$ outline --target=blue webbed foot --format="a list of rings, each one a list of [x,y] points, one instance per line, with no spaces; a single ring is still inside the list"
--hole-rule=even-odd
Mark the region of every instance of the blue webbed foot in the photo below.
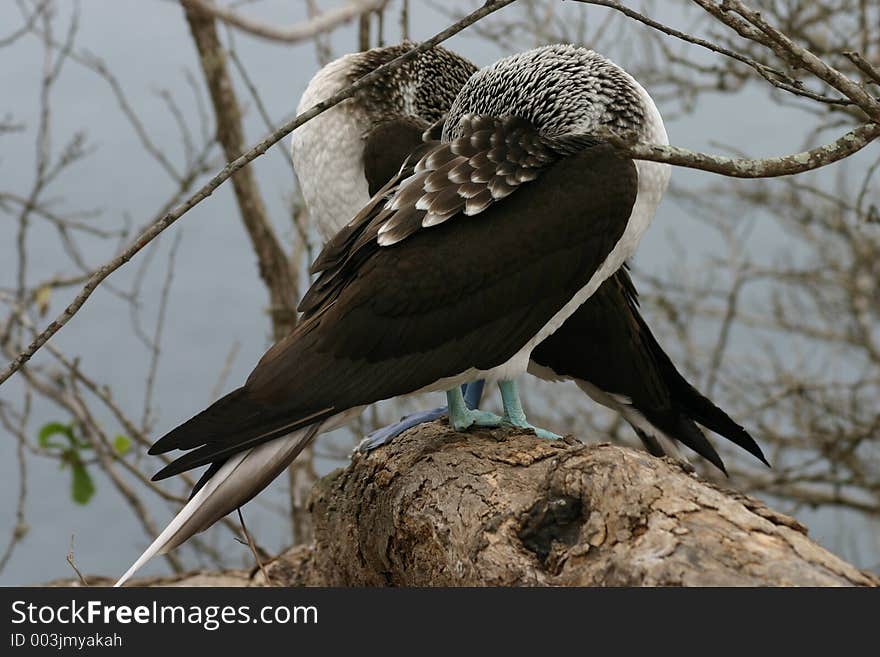
[[[402,418],[399,422],[376,430],[370,433],[357,445],[356,452],[367,453],[391,442],[394,438],[413,427],[447,416],[448,412],[448,407],[439,407],[431,410],[414,413]],[[484,381],[477,381],[462,386],[462,397],[468,409],[474,409],[479,405],[484,386]],[[483,417],[482,421],[486,421],[490,418]]]
[[[455,388],[447,391],[449,423],[452,428],[457,431],[463,431],[473,426],[496,428],[502,425],[503,418],[495,414],[477,409],[471,408],[467,404],[460,388]]]
[[[536,427],[527,422],[521,424],[505,421],[505,425],[513,426],[519,428],[529,429],[533,430],[538,438],[553,440],[561,439],[561,436],[551,431]]]
[[[517,386],[514,381],[501,381],[499,387],[501,392],[504,411],[503,423],[504,425],[533,430],[538,438],[555,440],[563,437],[551,431],[536,427],[527,421],[519,397]]]
[[[447,415],[447,407],[443,406],[427,411],[418,412],[405,416],[398,422],[373,431],[363,438],[357,447],[357,451],[366,453],[391,442],[397,436],[418,425],[436,420]]]

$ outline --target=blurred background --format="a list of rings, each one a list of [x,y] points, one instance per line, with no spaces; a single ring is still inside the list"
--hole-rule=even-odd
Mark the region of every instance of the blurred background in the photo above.
[[[165,211],[184,200],[226,163],[215,113],[223,110],[221,138],[230,149],[229,125],[242,128],[240,152],[292,116],[308,80],[322,65],[346,52],[428,37],[483,3],[471,1],[218,0],[217,5],[271,28],[309,23],[354,4],[374,9],[306,39],[280,41],[212,19],[189,20],[178,1],[167,0],[7,0],[0,7],[0,351],[8,362],[71,301],[88,277]],[[306,267],[320,246],[301,201],[287,152],[289,137],[254,162],[247,204],[226,183],[107,280],[63,330],[0,390],[0,584],[33,584],[74,575],[70,560],[85,574],[118,575],[128,567],[187,498],[189,483],[181,478],[154,484],[148,480],[162,463],[145,452],[154,439],[242,382],[266,348],[296,320],[279,302],[279,285],[307,289]],[[632,265],[646,320],[683,373],[757,438],[774,467],[770,471],[715,439],[732,475],[696,467],[721,485],[753,494],[809,525],[813,538],[859,567],[880,572],[880,195],[874,174],[880,165],[877,143],[840,163],[797,177],[768,180],[734,180],[690,169],[674,169],[671,188]],[[613,58],[647,87],[665,117],[672,145],[748,158],[787,154],[832,141],[864,118],[848,105],[828,101],[827,88],[805,77],[801,95],[771,85],[751,68],[651,29],[608,7],[551,0],[519,0],[443,44],[480,65],[536,45],[558,41],[585,45]],[[347,428],[328,434],[244,510],[249,531],[269,554],[311,537],[305,502],[313,479],[341,466],[364,433],[410,412],[442,403],[437,396],[380,403]],[[878,86],[843,53],[854,50],[880,65],[880,4],[875,0],[750,0],[769,21],[877,94]],[[528,381],[525,393],[534,423],[594,441],[639,445],[628,425],[569,385]],[[772,66],[782,66],[765,48],[738,36],[689,0],[622,2],[654,19]],[[232,521],[218,525],[143,571],[150,575],[201,567],[250,567],[253,558]],[[235,103],[218,109],[210,96],[200,57],[220,57]],[[269,249],[290,263],[282,276],[260,275],[257,258]],[[267,237],[253,241],[254,226],[271,227]]]

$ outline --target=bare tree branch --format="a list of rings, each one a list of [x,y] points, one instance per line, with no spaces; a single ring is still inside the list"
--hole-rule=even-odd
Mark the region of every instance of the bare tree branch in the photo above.
[[[793,175],[817,169],[849,157],[862,149],[880,136],[880,123],[866,123],[848,132],[834,142],[806,151],[785,156],[757,159],[736,158],[700,153],[677,147],[634,142],[630,136],[617,134],[607,130],[599,134],[634,159],[662,162],[738,178],[766,178]]]
[[[839,91],[859,106],[873,120],[880,121],[880,102],[856,82],[852,80],[767,22],[759,12],[737,0],[723,0],[717,3],[710,0],[693,0],[701,7],[744,37],[764,44],[775,52],[778,56],[796,66],[802,67],[833,88]]]
[[[0,48],[6,47],[31,30],[39,17],[40,19],[45,13],[50,4],[50,0],[41,0],[33,9],[33,11],[27,16],[23,25],[10,34],[0,38]]]
[[[28,535],[29,527],[26,520],[25,507],[27,496],[27,466],[25,458],[25,447],[27,443],[26,426],[31,410],[31,392],[26,390],[24,410],[15,426],[12,421],[7,415],[2,404],[0,404],[0,422],[17,440],[16,456],[18,464],[19,484],[18,497],[15,514],[15,523],[11,532],[9,541],[0,558],[0,572],[4,569],[18,544]]]
[[[228,7],[222,7],[209,0],[181,0],[182,4],[192,9],[197,10],[253,35],[272,40],[288,43],[297,43],[330,31],[367,13],[380,9],[386,4],[387,0],[351,0],[339,7],[316,15],[308,20],[287,27],[278,27],[246,16]]]
[[[876,84],[880,84],[880,70],[869,62],[858,52],[850,51],[845,51],[841,54],[845,56],[871,80]]]
[[[797,80],[792,79],[782,71],[743,54],[712,42],[692,35],[664,24],[632,9],[615,0],[574,0],[577,2],[610,8],[657,31],[676,38],[688,43],[696,45],[744,64],[755,70],[761,77],[774,86],[785,91],[817,101],[826,103],[848,105],[854,102],[848,99],[830,97],[804,89]]]

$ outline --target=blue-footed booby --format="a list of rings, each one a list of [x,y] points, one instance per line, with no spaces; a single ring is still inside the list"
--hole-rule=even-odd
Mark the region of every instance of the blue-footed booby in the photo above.
[[[620,269],[557,330],[533,350],[528,372],[548,380],[572,379],[593,400],[623,415],[651,454],[681,457],[676,442],[683,443],[724,471],[723,462],[696,423],[724,436],[765,462],[759,446],[742,427],[687,382],[660,346],[639,312],[637,292],[625,267]],[[465,81],[477,68],[467,60],[443,48],[436,48],[370,90],[333,108],[294,133],[290,145],[300,185],[313,220],[326,242],[345,227],[344,218],[353,215],[399,171],[407,156],[427,139],[438,138],[442,120]],[[609,62],[595,69],[599,82],[596,93],[608,97],[607,104],[595,103],[596,112],[604,112],[603,124],[618,130],[638,130],[647,142],[668,143],[660,114],[647,92],[629,76]],[[299,102],[299,113],[414,46],[406,43],[343,56],[315,74]],[[655,206],[666,187],[668,168],[648,163],[637,163],[643,206]],[[446,415],[446,407],[408,416],[402,423],[376,431],[366,445],[372,448],[413,425]],[[470,390],[472,406],[479,402],[479,388]]]
[[[159,439],[149,453],[186,452],[154,475],[156,480],[209,464],[192,498],[118,583],[122,583],[153,555],[168,551],[250,500],[287,466],[317,433],[339,424],[375,401],[415,392],[446,390],[450,424],[457,430],[505,424],[529,428],[514,381],[528,369],[533,350],[567,321],[633,253],[652,216],[669,176],[664,164],[635,163],[595,136],[598,130],[644,110],[642,88],[619,68],[590,50],[557,44],[510,56],[472,74],[459,90],[442,125],[441,139],[417,145],[401,167],[328,243],[312,267],[318,277],[301,302],[302,320],[291,333],[271,347],[242,385]],[[460,385],[479,379],[500,385],[504,410],[500,417],[466,406]],[[651,117],[642,116],[642,124],[656,126]]]

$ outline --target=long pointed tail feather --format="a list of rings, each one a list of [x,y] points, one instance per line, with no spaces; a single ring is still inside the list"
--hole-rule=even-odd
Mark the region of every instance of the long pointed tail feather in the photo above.
[[[728,474],[722,459],[714,447],[696,423],[691,417],[677,409],[667,409],[662,412],[646,411],[645,416],[647,421],[645,426],[639,427],[633,425],[642,442],[651,453],[657,455],[648,441],[652,440],[657,444],[659,436],[673,437],[687,447],[716,466],[723,474]],[[663,455],[677,456],[667,448],[668,444],[674,441],[669,440],[659,443],[664,451]]]
[[[701,425],[736,444],[754,456],[767,466],[772,467],[758,444],[750,434],[740,425],[733,420],[721,409],[681,377],[680,384],[675,392],[675,400],[684,407],[688,415]]]
[[[771,467],[758,444],[750,434],[724,411],[696,389],[680,372],[656,340],[639,314],[638,318],[644,327],[643,333],[659,366],[663,372],[663,377],[674,402],[687,417],[719,435],[727,439],[756,457],[766,465]]]
[[[188,502],[139,558],[116,583],[117,587],[121,586],[154,556],[168,552],[251,499],[281,473],[314,438],[321,429],[321,422],[235,455],[225,461],[210,478],[199,482],[200,486]]]

